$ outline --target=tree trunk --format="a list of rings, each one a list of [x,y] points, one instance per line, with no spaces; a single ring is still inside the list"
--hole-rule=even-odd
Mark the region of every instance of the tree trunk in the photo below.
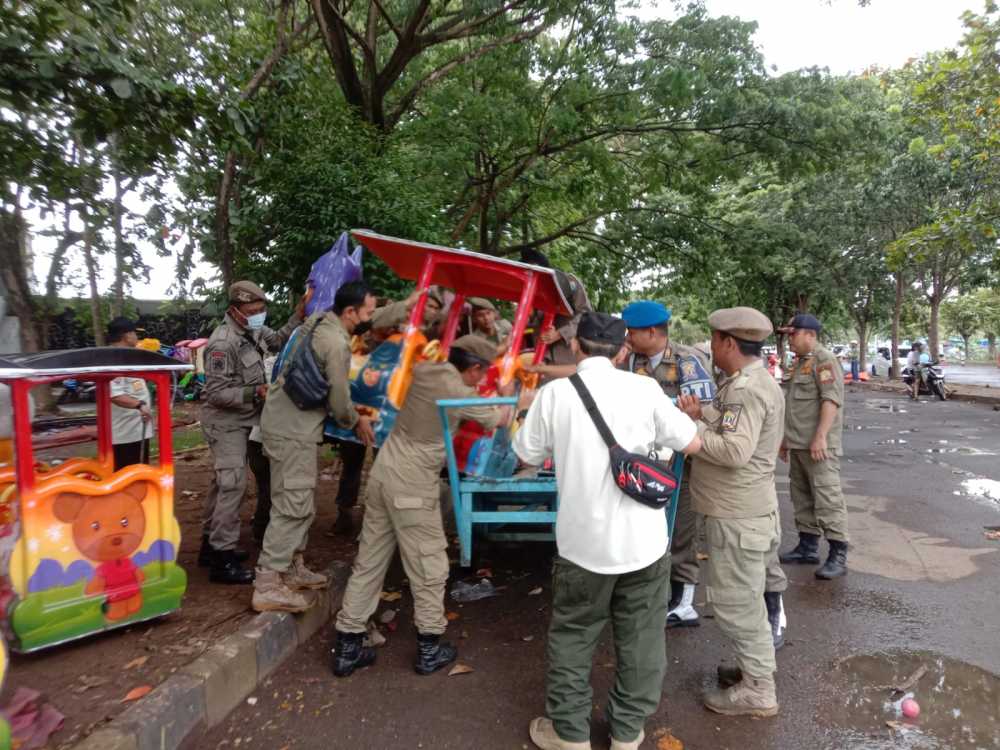
[[[902,271],[895,272],[895,297],[892,317],[890,354],[891,358],[890,367],[890,377],[897,380],[900,376],[898,360],[899,356],[899,338],[901,314],[904,296],[904,283]]]
[[[928,337],[928,344],[929,354],[932,361],[937,361],[940,355],[939,344],[939,325],[941,300],[938,295],[929,296],[930,310],[930,319]]]
[[[969,349],[969,342],[972,335],[962,335],[963,340],[965,361],[963,362],[963,366],[967,364],[970,360]]]
[[[856,329],[858,336],[858,352],[859,368],[862,372],[866,371],[867,363],[867,336],[868,326],[867,321],[859,321]]]
[[[115,265],[114,280],[112,288],[111,313],[112,318],[123,315],[124,305],[126,266],[128,260],[123,228],[123,218],[124,212],[123,199],[125,192],[122,182],[117,150],[112,140],[111,169],[115,192],[112,217],[112,223],[114,235],[114,245]]]
[[[0,277],[5,285],[8,304],[14,316],[18,317],[20,332],[20,345],[23,352],[32,353],[41,351],[44,338],[37,306],[33,298],[28,279],[27,262],[24,251],[27,228],[27,224],[18,212],[11,212],[4,208],[0,208]]]
[[[987,336],[989,357],[991,362],[997,362],[997,365],[1000,366],[1000,361],[997,360],[996,338],[995,334],[988,334]]]
[[[94,236],[93,228],[90,222],[89,210],[83,209],[82,217],[84,224],[84,235],[83,248],[90,292],[90,305],[92,320],[92,330],[96,346],[105,346],[105,333],[100,298],[97,285],[97,266],[95,261],[93,244]]]
[[[237,157],[235,151],[230,151],[226,154],[223,172],[221,176],[216,201],[216,238],[216,247],[224,288],[228,288],[235,281],[234,260],[233,248],[230,235],[230,205],[235,178],[237,163]]]

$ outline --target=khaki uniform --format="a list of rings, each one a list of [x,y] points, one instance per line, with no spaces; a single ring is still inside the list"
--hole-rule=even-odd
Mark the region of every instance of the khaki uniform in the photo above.
[[[294,315],[278,332],[266,327],[253,332],[241,326],[227,313],[222,324],[214,330],[204,349],[206,378],[200,418],[205,436],[212,453],[214,473],[204,507],[203,533],[209,535],[210,546],[219,551],[235,549],[239,536],[239,508],[243,500],[247,478],[248,444],[250,432],[260,421],[262,403],[255,395],[256,388],[267,383],[264,360],[268,354],[279,351],[301,319]],[[255,471],[258,483],[267,480]]]
[[[841,366],[836,356],[824,348],[818,346],[812,354],[799,357],[785,378],[785,441],[789,451],[790,477],[790,492],[798,531],[823,536],[833,541],[849,542],[846,502],[842,493],[840,475],[840,460],[842,445],[844,386]],[[825,401],[833,402],[839,408],[827,436],[829,458],[821,462],[812,461],[809,449],[818,425],[821,405]]]
[[[547,347],[544,361],[548,364],[564,365],[569,364],[575,364],[576,360],[570,348],[569,342],[576,336],[577,325],[583,313],[592,310],[586,290],[581,281],[572,274],[567,273],[572,292],[569,301],[574,313],[570,316],[556,316],[553,324],[561,338]]]
[[[699,564],[697,556],[698,539],[702,534],[702,517],[693,510],[690,489],[691,462],[689,458],[685,463],[675,520],[674,533],[670,544],[671,580],[679,582],[697,585],[699,577]],[[672,343],[669,347],[669,351],[650,373],[648,358],[638,355],[630,355],[620,368],[653,377],[667,396],[676,399],[681,393],[681,379],[678,362],[679,358],[694,357],[701,363],[707,373],[711,374],[712,368],[709,358],[696,348]]]
[[[439,474],[445,459],[445,446],[436,401],[443,398],[467,398],[476,396],[475,390],[465,385],[457,369],[449,363],[426,363],[414,367],[412,385],[389,438],[381,450],[370,473],[365,500],[365,511],[359,549],[336,622],[336,631],[344,633],[365,633],[367,622],[377,608],[386,572],[398,545],[414,601],[414,620],[419,633],[425,635],[442,634],[447,626],[444,607],[444,591],[449,569],[439,496]],[[453,430],[460,420],[471,419],[488,428],[494,427],[501,413],[495,406],[449,409],[449,420]]]
[[[264,452],[271,462],[272,511],[258,563],[260,567],[280,573],[288,571],[294,554],[304,550],[308,532],[315,515],[314,491],[317,479],[317,446],[322,440],[323,424],[329,412],[343,428],[352,429],[358,421],[358,415],[351,401],[348,377],[350,364],[350,337],[337,316],[330,311],[310,316],[295,342],[300,345],[308,328],[316,325],[311,342],[316,361],[330,386],[326,407],[300,411],[283,390],[284,378],[280,375],[269,388],[261,419],[261,429]],[[287,362],[294,356],[294,349],[287,354]]]
[[[471,333],[496,345],[502,344],[513,329],[512,324],[506,320],[498,317],[494,322],[494,333],[491,335],[478,329],[473,329]]]
[[[706,593],[721,629],[732,639],[739,667],[745,676],[770,679],[776,668],[774,646],[763,597],[767,587],[769,561],[775,559],[781,536],[774,473],[784,422],[784,404],[779,387],[759,361],[723,380],[712,406],[705,408],[698,428],[704,447],[692,459],[691,488],[695,511],[705,515],[705,534],[709,548],[706,569]]]

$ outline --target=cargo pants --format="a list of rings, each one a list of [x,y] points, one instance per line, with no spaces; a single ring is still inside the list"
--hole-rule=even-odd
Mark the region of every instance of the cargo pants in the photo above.
[[[699,581],[698,541],[701,536],[703,523],[702,516],[693,510],[688,474],[690,467],[687,461],[684,469],[685,473],[682,480],[670,549],[671,559],[670,580],[681,583],[697,585]]]
[[[611,623],[617,661],[615,682],[609,693],[607,714],[612,736],[622,742],[635,741],[648,718],[657,710],[661,697],[666,660],[663,624],[666,618],[670,555],[666,555],[641,570],[615,575],[593,573],[560,557],[554,562],[552,615],[548,636],[548,667],[545,711],[560,738],[570,742],[589,742],[592,707],[591,673],[593,653],[605,627]]]
[[[361,633],[366,631],[367,622],[377,609],[386,573],[398,545],[403,565],[414,601],[414,620],[418,633],[426,635],[438,635],[444,633],[447,626],[444,598],[449,569],[447,546],[438,496],[416,496],[405,486],[369,479],[365,500],[365,510],[358,550],[346,588],[336,622],[336,630],[346,633]]]
[[[264,453],[270,461],[271,487],[271,504],[270,521],[266,530],[257,566],[280,573],[287,573],[295,554],[305,550],[309,530],[315,517],[315,489],[317,481],[317,444],[312,441],[305,441],[263,433],[262,438]]]
[[[829,540],[849,543],[847,509],[841,486],[839,456],[829,456],[825,461],[817,462],[813,461],[808,450],[792,449],[789,454],[790,496],[794,510],[795,523],[798,531],[825,537]]]
[[[248,461],[258,483],[258,508],[265,499],[269,482],[260,461],[252,453],[254,449],[249,443],[250,427],[224,426],[203,424],[202,428],[213,457],[213,474],[203,509],[203,535],[208,535],[211,546],[220,551],[235,549],[240,535],[240,508],[245,496]]]
[[[737,663],[744,674],[754,678],[771,679],[776,669],[774,646],[763,597],[769,564],[775,559],[780,539],[779,514],[775,511],[765,516],[736,519],[705,516],[706,539],[709,548],[706,566],[706,598],[713,606],[716,620],[724,634],[732,641]]]

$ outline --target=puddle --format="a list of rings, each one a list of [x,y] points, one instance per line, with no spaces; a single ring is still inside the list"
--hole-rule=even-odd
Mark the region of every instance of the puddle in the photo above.
[[[874,445],[906,445],[909,441],[905,439],[892,438],[888,439],[876,441],[873,442]]]
[[[962,483],[963,493],[992,500],[996,502],[1000,502],[1000,481],[983,478],[966,479]]]
[[[835,671],[843,682],[842,692],[826,708],[826,717],[847,735],[841,747],[872,748],[907,748],[911,750],[934,750],[948,748],[1000,748],[1000,678],[978,667],[929,652],[897,651],[849,657],[836,665]],[[911,697],[919,703],[920,713],[917,718],[907,719],[902,716],[900,705],[904,697]],[[902,683],[922,666],[927,671],[905,694],[892,691],[893,687]],[[887,721],[898,722],[896,730],[887,726]]]
[[[926,449],[926,452],[936,454],[955,454],[975,456],[993,456],[997,455],[995,452],[985,451],[966,446],[959,446],[957,447],[950,447],[932,448]]]

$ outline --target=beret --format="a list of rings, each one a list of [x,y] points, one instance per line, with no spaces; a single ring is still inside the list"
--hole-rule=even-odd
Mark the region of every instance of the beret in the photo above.
[[[629,303],[622,312],[622,319],[629,328],[646,328],[656,326],[668,322],[671,318],[671,311],[659,302],[646,300]]]
[[[822,327],[820,322],[815,316],[805,313],[800,313],[795,315],[787,325],[779,328],[778,331],[782,333],[792,333],[796,329],[802,329],[813,330],[817,332],[821,331]]]

